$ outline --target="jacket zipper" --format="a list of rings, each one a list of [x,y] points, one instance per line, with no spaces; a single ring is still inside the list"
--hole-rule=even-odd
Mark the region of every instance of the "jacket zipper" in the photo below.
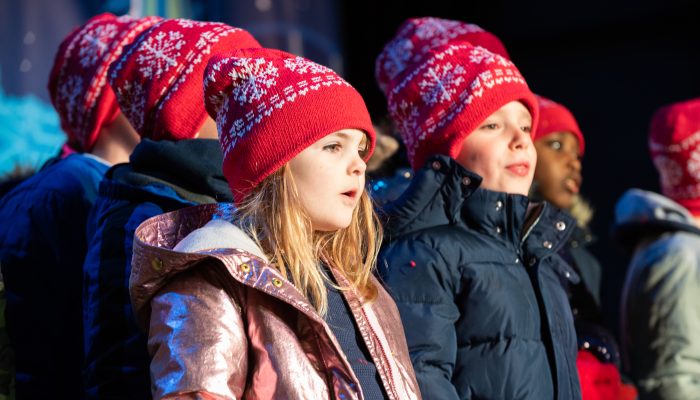
[[[372,324],[363,307],[360,308],[360,309],[364,318],[367,322],[367,325],[373,337],[377,339],[378,345],[380,352],[384,359],[384,361],[387,366],[387,371],[389,378],[389,384],[393,392],[395,398],[399,398],[397,389],[394,384],[394,378],[390,364],[391,363],[384,348],[382,341],[378,339],[378,336],[372,325]]]
[[[539,222],[543,214],[546,207],[546,203],[542,203],[542,206],[535,220],[527,228],[527,229],[524,234],[521,238],[520,242],[520,246],[522,246],[526,240],[527,238],[534,228]]]

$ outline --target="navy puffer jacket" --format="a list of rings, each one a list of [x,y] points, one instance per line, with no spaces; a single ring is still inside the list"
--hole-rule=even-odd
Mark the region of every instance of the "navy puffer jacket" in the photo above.
[[[576,336],[566,291],[562,285],[562,277],[577,281],[576,273],[556,254],[576,225],[572,218],[547,203],[530,204],[528,197],[479,189],[481,178],[445,156],[434,156],[416,175],[410,186],[400,198],[385,208],[387,242],[380,255],[379,268],[400,310],[415,370],[423,397],[429,399],[575,399],[581,398],[575,361],[577,349]]]

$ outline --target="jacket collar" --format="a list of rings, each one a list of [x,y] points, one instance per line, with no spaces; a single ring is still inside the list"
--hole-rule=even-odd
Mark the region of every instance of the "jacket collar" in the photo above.
[[[130,292],[139,323],[145,327],[150,317],[150,299],[176,275],[195,265],[202,265],[209,260],[220,267],[211,270],[229,276],[242,284],[255,288],[290,304],[306,314],[314,320],[322,322],[322,319],[301,292],[264,259],[244,249],[210,246],[200,251],[188,252],[175,250],[176,245],[195,231],[204,227],[212,220],[233,221],[235,209],[232,203],[218,203],[190,207],[152,217],[142,223],[135,232],[134,239]]]
[[[107,172],[106,178],[131,186],[140,187],[151,185],[163,185],[171,188],[182,198],[197,203],[232,202],[232,195],[228,184],[223,175],[222,168],[223,158],[218,141],[213,139],[194,139],[175,141],[153,141],[145,138],[136,147],[130,156],[130,162],[116,165]]]
[[[526,196],[493,191],[479,187],[482,181],[481,177],[463,167],[450,157],[442,155],[437,155],[430,158],[422,169],[417,172],[410,186],[396,202],[388,204],[385,208],[387,223],[387,236],[391,238],[428,228],[447,225],[465,225],[468,229],[476,231],[516,249],[522,247],[539,255],[558,250],[576,226],[571,216],[545,202],[533,203]]]
[[[417,171],[411,183],[404,193],[394,202],[388,203],[385,207],[387,233],[391,236],[397,236],[424,229],[442,225],[455,224],[460,218],[460,211],[463,199],[470,196],[480,185],[482,178],[476,174],[464,168],[448,156],[439,155],[429,158],[423,168]]]
[[[687,209],[669,198],[656,193],[639,189],[629,189],[621,196],[615,207],[615,218],[611,233],[613,240],[628,248],[633,248],[647,236],[656,236],[666,232],[673,232],[680,231],[700,235],[700,229],[695,223],[693,217]]]

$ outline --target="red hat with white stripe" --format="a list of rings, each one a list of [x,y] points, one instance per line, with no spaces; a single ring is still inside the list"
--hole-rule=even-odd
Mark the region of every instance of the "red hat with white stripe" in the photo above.
[[[393,82],[387,93],[389,112],[403,139],[412,167],[416,170],[421,168],[429,156],[436,154],[443,154],[456,158],[466,137],[477,128],[486,118],[511,101],[520,101],[532,115],[532,132],[536,132],[539,113],[537,101],[521,74],[512,62],[479,46],[474,46],[467,42],[450,42],[452,43],[430,49],[418,62],[412,64]]]
[[[141,34],[132,44],[125,49],[123,55],[110,67],[109,80],[123,113],[141,136],[156,140],[180,140],[194,138],[207,118],[202,95],[202,82],[207,61],[215,54],[240,48],[260,47],[259,43],[245,30],[221,23],[195,21],[184,19],[168,19],[160,22]]]
[[[91,18],[87,23],[71,32],[60,44],[49,78],[48,87],[51,100],[59,116],[62,128],[68,137],[68,146],[78,151],[91,151],[94,144],[103,125],[111,123],[118,116],[119,108],[112,90],[107,83],[108,67],[121,55],[124,48],[137,37],[136,36],[162,19],[158,17],[134,18],[127,16],[118,17],[108,12]]]
[[[306,148],[329,134],[344,129],[358,129],[367,133],[369,145],[365,161],[371,155],[375,145],[375,134],[370,117],[362,97],[353,87],[329,68],[279,50],[254,48],[239,50],[227,55],[218,55],[211,58],[205,74],[204,85],[207,111],[216,121],[224,157],[223,172],[230,185],[236,202],[240,202],[261,182]]]

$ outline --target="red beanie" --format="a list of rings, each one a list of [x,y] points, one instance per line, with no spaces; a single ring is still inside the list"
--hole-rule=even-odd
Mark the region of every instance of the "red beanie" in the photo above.
[[[700,98],[672,104],[659,109],[652,118],[649,139],[649,147],[651,156],[660,176],[662,191],[664,195],[674,200],[686,208],[695,216],[700,216]]]
[[[574,117],[570,111],[562,105],[544,97],[540,96],[536,96],[538,101],[540,113],[538,128],[534,135],[533,140],[538,140],[550,134],[558,132],[569,132],[575,135],[579,143],[579,155],[584,155],[585,143],[584,138]]]
[[[108,67],[122,54],[123,48],[134,40],[137,35],[160,20],[158,17],[135,19],[128,16],[117,17],[113,14],[105,13],[92,18],[84,25],[72,31],[61,43],[55,57],[48,84],[48,88],[51,100],[59,116],[62,128],[68,137],[68,146],[78,151],[91,151],[99,133],[103,125],[111,123],[117,117],[119,109],[112,89],[106,84]]]
[[[532,115],[532,131],[536,132],[538,117],[538,102],[514,64],[503,57],[492,53],[481,47],[465,42],[454,42],[450,44],[430,49],[420,61],[408,66],[403,75],[392,83],[391,88],[387,93],[389,112],[403,139],[409,158],[414,169],[421,168],[429,156],[442,153],[456,159],[460,151],[463,140],[489,116],[510,101],[521,101]]]
[[[125,50],[123,55],[111,66],[109,73],[109,80],[123,112],[140,135],[155,140],[174,140],[191,139],[197,134],[207,117],[202,94],[202,81],[205,68],[210,57],[222,51],[261,46],[247,31],[220,23],[195,21],[184,19],[168,19],[155,25],[143,33]]]
[[[401,25],[393,39],[387,43],[377,58],[375,65],[375,76],[378,84],[382,90],[386,92],[388,84],[399,75],[408,65],[416,62],[431,48],[447,44],[453,41],[466,41],[476,46],[480,46],[507,59],[510,58],[502,42],[494,35],[473,24],[458,21],[429,17],[408,19]]]
[[[307,60],[278,50],[256,48],[239,50],[227,55],[213,56],[206,69],[204,82],[206,109],[216,121],[224,157],[223,172],[230,185],[236,202],[240,202],[265,178],[276,171],[304,149],[329,134],[344,129],[358,129],[367,133],[369,139],[369,150],[366,158],[370,157],[375,145],[375,133],[363,99],[355,89],[330,69]]]

